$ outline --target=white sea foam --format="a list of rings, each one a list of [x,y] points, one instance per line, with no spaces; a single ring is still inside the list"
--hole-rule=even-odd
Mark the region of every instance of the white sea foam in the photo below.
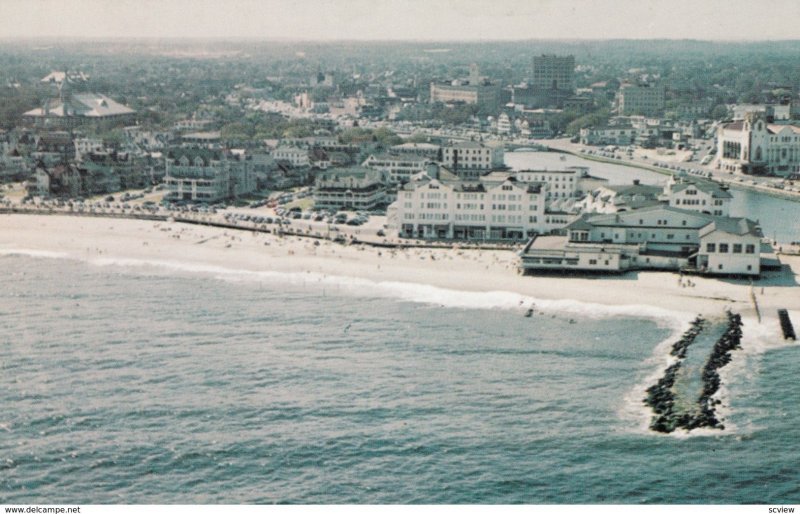
[[[308,272],[256,271],[231,268],[221,266],[170,260],[112,258],[102,257],[90,259],[89,263],[100,266],[152,267],[187,273],[209,274],[218,279],[233,282],[251,282],[256,281],[269,283],[310,286],[348,294],[383,297],[450,308],[475,309],[526,309],[533,306],[535,310],[590,318],[635,317],[651,319],[659,324],[673,329],[683,326],[693,315],[652,306],[640,305],[604,305],[569,299],[542,299],[507,291],[494,291],[482,292],[458,290],[411,282],[387,281],[376,281],[363,278]]]
[[[230,282],[260,282],[318,287],[321,292],[326,290],[347,294],[392,298],[402,301],[465,309],[526,309],[531,306],[540,311],[591,318],[634,317],[650,319],[661,327],[670,329],[670,335],[657,344],[645,364],[651,371],[625,395],[619,415],[630,422],[637,432],[653,434],[648,428],[653,411],[642,402],[648,387],[655,383],[676,359],[669,354],[673,343],[687,330],[696,314],[643,305],[602,305],[570,299],[547,300],[507,291],[471,292],[409,282],[377,281],[361,278],[309,272],[254,271],[207,264],[173,260],[96,257],[87,259],[91,265],[143,268],[147,267],[178,272],[204,274]],[[754,357],[771,350],[793,347],[783,343],[778,324],[766,322],[759,324],[755,318],[744,320],[742,349],[732,353],[732,362],[720,370],[722,385],[716,396],[724,405],[718,407],[719,416],[725,418],[726,430],[702,429],[689,432],[677,431],[669,435],[678,438],[698,436],[733,434],[739,430],[730,422],[730,384],[742,373],[747,381],[753,379],[752,368],[746,365]],[[49,258],[72,258],[67,253],[24,249],[0,249],[0,255],[24,255]],[[800,319],[800,312],[789,313],[793,319]]]
[[[757,379],[758,368],[755,364],[762,354],[768,351],[791,349],[794,345],[787,345],[783,340],[779,325],[774,320],[769,318],[760,322],[754,317],[743,317],[743,331],[740,349],[731,352],[731,361],[719,370],[721,386],[713,398],[721,401],[715,408],[717,417],[725,426],[725,430],[711,429],[700,429],[689,432],[681,430],[668,434],[658,434],[680,438],[728,435],[750,433],[758,428],[745,419],[741,427],[733,423],[731,403],[735,398],[738,387],[746,387]],[[624,404],[620,412],[621,417],[634,423],[637,431],[654,434],[648,427],[653,413],[642,401],[646,393],[646,389],[657,382],[664,372],[677,359],[669,354],[672,344],[689,326],[687,321],[686,326],[672,334],[656,346],[652,357],[646,362],[655,364],[653,369],[645,378],[626,394]],[[789,315],[795,320],[800,313],[792,311]]]
[[[0,256],[10,256],[14,255],[19,256],[25,256],[37,258],[46,258],[61,259],[70,258],[69,254],[64,252],[60,252],[40,250],[17,248],[0,248]]]

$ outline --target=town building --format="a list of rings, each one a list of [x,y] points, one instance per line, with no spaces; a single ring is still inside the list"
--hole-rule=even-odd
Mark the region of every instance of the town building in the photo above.
[[[307,148],[303,148],[292,146],[287,146],[281,145],[274,149],[271,154],[276,161],[284,161],[293,167],[300,167],[309,166],[311,161],[310,160],[309,151]]]
[[[638,180],[634,180],[632,185],[603,185],[594,189],[586,194],[578,203],[578,207],[582,213],[612,213],[628,211],[662,204],[663,188],[659,186],[643,185]]]
[[[695,211],[716,216],[729,216],[731,203],[733,198],[727,186],[710,181],[696,181],[690,179],[683,173],[681,176],[672,175],[664,187],[663,196],[668,205],[685,210]]]
[[[391,152],[398,154],[409,154],[421,156],[433,161],[441,161],[441,146],[430,143],[415,143],[410,142],[391,146]]]
[[[316,208],[334,210],[371,210],[384,206],[386,202],[386,190],[380,172],[370,168],[356,167],[331,169],[316,176],[313,196]]]
[[[488,112],[496,112],[501,104],[501,89],[499,85],[491,82],[487,79],[480,76],[478,66],[474,64],[470,66],[470,76],[466,79],[457,79],[448,83],[430,82],[430,102],[457,103],[473,104]]]
[[[93,123],[108,122],[114,124],[124,124],[132,122],[135,116],[135,111],[123,105],[104,95],[95,93],[72,93],[63,88],[59,98],[48,98],[43,102],[41,107],[23,113],[23,122],[37,127],[60,128],[71,128],[86,123]]]
[[[637,136],[637,130],[629,125],[617,125],[615,126],[604,126],[584,128],[580,129],[579,135],[581,144],[586,145],[610,145],[625,146],[633,144]]]
[[[58,197],[77,198],[83,194],[83,179],[80,171],[75,164],[66,164],[62,163],[49,167],[40,161],[37,164],[32,178],[26,182],[26,187],[29,194],[45,197],[52,196]]]
[[[496,180],[484,178],[478,181],[446,180],[423,174],[402,187],[398,192],[398,199],[390,208],[399,233],[401,237],[437,239],[492,240],[522,240],[549,229],[545,225],[545,202],[544,185],[537,183],[519,183],[512,175]]]
[[[733,106],[733,120],[744,120],[747,113],[752,112],[763,112],[768,123],[779,123],[788,122],[792,119],[791,104],[738,104]]]
[[[186,146],[201,147],[212,149],[221,147],[221,131],[200,131],[198,132],[194,132],[183,134],[180,138],[182,145]]]
[[[632,84],[623,84],[618,93],[618,111],[620,115],[637,115],[654,116],[663,113],[665,105],[665,87],[661,84],[638,85]]]
[[[66,162],[75,158],[75,153],[76,149],[73,141],[73,137],[70,132],[62,131],[47,131],[37,135],[35,151],[31,153],[31,156],[37,159],[42,159],[46,160],[49,158]]]
[[[520,170],[513,173],[519,182],[540,182],[548,185],[545,198],[549,203],[557,200],[574,199],[606,183],[606,179],[589,175],[589,168],[582,166],[572,166],[564,169],[544,170]]]
[[[362,166],[374,169],[380,172],[386,183],[393,184],[400,184],[408,182],[413,175],[424,171],[429,160],[424,157],[412,154],[405,155],[388,153],[380,153],[378,154],[371,154],[362,164]]]
[[[100,152],[104,150],[104,144],[102,139],[96,138],[81,137],[73,139],[74,149],[74,155],[76,160],[82,160],[85,155],[94,152]]]
[[[575,82],[574,78],[575,62],[575,58],[571,55],[567,56],[547,55],[542,55],[533,57],[533,69],[531,86],[536,89],[543,90],[558,90],[568,92],[572,96],[575,92]]]
[[[504,167],[504,151],[502,145],[489,145],[485,143],[472,141],[456,142],[451,142],[442,147],[442,164],[463,179],[474,179],[494,168]]]
[[[756,222],[743,218],[720,217],[661,205],[631,211],[608,214],[586,214],[566,226],[567,236],[558,238],[533,238],[520,254],[520,270],[527,273],[550,271],[591,271],[611,273],[646,269],[669,270],[721,275],[759,275],[761,270],[761,231]]]
[[[717,168],[728,171],[750,174],[771,174],[785,176],[800,172],[800,127],[795,125],[768,123],[765,112],[747,112],[744,119],[721,124],[717,132]]]
[[[712,181],[701,181],[690,178],[684,173],[671,176],[663,187],[640,184],[639,180],[634,180],[632,185],[603,185],[587,193],[578,203],[578,207],[582,213],[616,213],[630,211],[659,205],[670,206],[684,210],[693,211],[716,216],[729,216],[732,197],[726,186]]]
[[[166,174],[164,180],[168,192],[165,198],[169,200],[180,200],[210,203],[251,193],[256,189],[256,180],[249,161],[245,156],[232,154],[224,151],[200,148],[176,148],[168,151],[166,157]]]
[[[512,131],[513,125],[510,117],[507,113],[503,112],[498,116],[496,124],[496,130],[497,134],[502,135],[509,135]]]

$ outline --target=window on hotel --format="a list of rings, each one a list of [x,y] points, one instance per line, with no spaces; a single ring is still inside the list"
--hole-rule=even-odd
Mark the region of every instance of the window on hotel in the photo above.
[[[728,253],[729,247],[730,246],[726,243],[720,243],[719,246],[719,252],[722,253]]]
[[[755,245],[749,244],[745,246],[746,253],[750,254],[754,254],[755,250]]]
[[[706,251],[709,253],[713,253],[716,252],[716,244],[714,243],[709,243],[708,242]]]
[[[732,253],[742,253],[742,245],[740,244],[733,244]]]

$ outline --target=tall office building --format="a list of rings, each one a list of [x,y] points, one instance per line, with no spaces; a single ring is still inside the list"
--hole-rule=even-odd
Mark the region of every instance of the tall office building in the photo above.
[[[575,87],[574,75],[575,61],[574,56],[541,55],[533,58],[533,80],[531,85],[534,89],[545,90],[554,90],[567,91],[574,95]]]

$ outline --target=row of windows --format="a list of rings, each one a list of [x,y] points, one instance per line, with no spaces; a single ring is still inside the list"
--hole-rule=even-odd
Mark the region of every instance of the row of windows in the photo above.
[[[420,213],[418,217],[421,220],[429,220],[446,221],[449,217],[447,213]],[[413,219],[413,214],[412,216],[407,219]]]
[[[662,225],[664,226],[668,225],[668,220],[657,220],[657,225]],[[686,220],[682,220],[681,226],[685,226],[687,225],[687,221]],[[643,225],[644,224],[644,220],[643,219],[639,219],[639,225]]]
[[[481,214],[455,214],[455,221],[485,221],[485,216]]]
[[[719,243],[719,245],[712,243],[708,243],[706,247],[707,253],[730,253],[738,254],[742,254],[743,244],[736,244],[730,245],[727,243]],[[755,245],[751,244],[744,245],[745,253],[750,254],[755,254]]]

